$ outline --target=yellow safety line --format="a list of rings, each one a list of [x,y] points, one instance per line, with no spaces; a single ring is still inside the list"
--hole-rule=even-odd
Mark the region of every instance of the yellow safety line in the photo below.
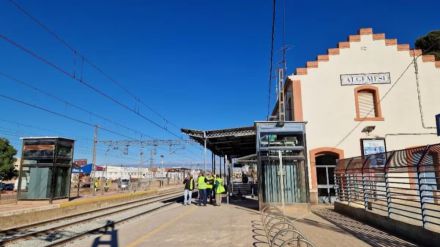
[[[151,231],[150,231],[141,237],[127,245],[125,246],[128,247],[134,247],[140,244],[146,240],[153,235],[159,232],[169,226],[177,222],[177,221],[193,212],[193,211],[197,208],[193,207],[191,209],[175,218],[174,218],[171,220],[160,225]]]

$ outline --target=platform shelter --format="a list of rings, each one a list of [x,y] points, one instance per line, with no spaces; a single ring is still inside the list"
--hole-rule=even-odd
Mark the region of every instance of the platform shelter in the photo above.
[[[305,123],[301,122],[285,122],[281,124],[277,122],[256,122],[254,126],[228,129],[214,130],[201,130],[181,129],[185,134],[212,152],[211,170],[226,176],[228,185],[228,196],[237,191],[234,187],[233,178],[233,169],[234,165],[247,163],[248,164],[257,164],[257,177],[256,181],[252,181],[258,189],[259,206],[261,210],[267,204],[291,205],[291,206],[309,203],[307,164],[305,152]],[[221,157],[219,164],[216,163],[216,156]]]
[[[70,194],[70,185],[74,146],[74,140],[58,137],[27,137],[23,139],[21,164],[19,173],[18,190],[18,200],[48,200],[68,198]]]

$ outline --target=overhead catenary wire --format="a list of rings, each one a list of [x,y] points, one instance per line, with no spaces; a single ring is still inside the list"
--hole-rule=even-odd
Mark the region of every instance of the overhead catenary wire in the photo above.
[[[67,119],[87,126],[93,127],[97,126],[95,124],[79,119],[69,116],[65,114],[54,111],[38,105],[34,104],[12,97],[6,95],[0,94],[0,97],[16,103],[17,103],[36,109]],[[112,134],[117,135],[122,137],[136,140],[136,139],[126,135],[102,126],[98,126],[99,129],[103,130]]]
[[[69,77],[75,81],[81,84],[98,94],[123,108],[124,109],[140,117],[151,124],[159,128],[180,139],[184,139],[182,137],[169,130],[169,129],[161,125],[155,121],[149,118],[137,110],[132,108],[113,97],[99,89],[87,81],[83,79],[77,77],[73,74],[64,69],[58,65],[50,61],[44,57],[31,50],[8,37],[0,33],[0,39],[2,39],[8,43],[25,52],[41,62],[49,66],[63,74]]]
[[[74,47],[57,33],[51,29],[39,19],[33,15],[15,0],[10,0],[10,3],[14,5],[17,10],[18,10],[33,21],[45,31],[51,35],[74,54],[75,60],[78,56],[81,60],[81,75],[79,78],[80,81],[84,81],[83,78],[83,74],[82,74],[84,62],[88,63],[90,66],[100,73],[109,80],[116,85],[137,102],[149,109],[152,112],[161,118],[165,123],[175,127],[175,128],[180,130],[180,127],[179,127],[160,113],[148,105],[133,93],[125,87],[118,81],[111,76],[95,63],[85,56]],[[130,108],[130,111],[134,113],[167,132],[176,137],[180,139],[184,139],[182,137],[169,130],[167,126],[160,126],[153,121],[149,121],[143,114],[140,114],[139,110]],[[76,78],[75,71],[72,77]],[[190,150],[187,150],[192,153],[194,153]],[[74,61],[76,65],[76,60]]]
[[[9,2],[13,4],[18,10],[33,21],[44,30],[52,36],[67,48],[77,57],[81,57],[81,70],[83,70],[82,66],[84,62],[88,63],[90,66],[103,75],[103,76],[116,85],[128,95],[134,99],[137,102],[141,104],[158,116],[166,123],[171,125],[176,128],[180,130],[180,129],[177,125],[170,121],[163,115],[154,109],[143,101],[133,93],[129,90],[121,83],[115,79],[111,76],[95,63],[88,58],[80,52],[54,31],[52,30],[45,24],[33,15],[16,1],[14,0],[9,0]],[[81,79],[83,79],[81,75]]]
[[[131,131],[138,134],[142,136],[141,140],[144,137],[148,137],[152,139],[154,139],[154,138],[145,133],[126,126],[120,123],[114,121],[110,119],[99,114],[93,112],[66,100],[34,86],[30,83],[18,79],[2,72],[0,72],[0,76],[2,76],[9,80],[18,84],[23,85],[46,96],[54,99],[62,103],[73,107],[79,110],[99,118],[111,123],[115,125]],[[48,131],[52,131],[54,130],[45,129],[43,130]],[[19,123],[15,123],[21,125],[26,126],[24,125]],[[35,126],[31,126],[29,127],[34,127],[35,129]],[[92,141],[94,140],[89,139]]]
[[[65,114],[54,111],[38,105],[34,104],[12,97],[6,95],[0,94],[0,98],[3,98],[13,102],[17,103],[36,109],[55,115],[87,126],[93,127],[97,126],[96,125],[92,123],[72,117]],[[132,140],[139,140],[131,137],[121,133],[102,126],[98,126],[99,129],[103,130],[112,134],[126,138]],[[9,134],[15,134],[17,133],[13,133],[8,131]],[[186,155],[181,154],[181,155],[186,156]]]
[[[88,114],[96,117],[108,122],[137,134],[142,135],[140,136],[147,137],[153,139],[153,137],[147,134],[134,129],[122,124],[115,121],[100,114],[93,112],[75,104],[55,95],[41,89],[32,85],[32,84],[16,78],[0,71],[0,76],[4,77],[13,82],[18,84],[23,85],[46,96],[56,100],[66,105],[70,106]]]
[[[180,130],[180,127],[170,121],[163,115],[148,105],[133,93],[125,87],[118,81],[111,76],[95,63],[81,53],[58,34],[29,12],[15,0],[10,0],[11,3],[22,13],[26,16],[70,50],[74,54],[75,58],[79,57],[81,60],[81,76],[77,77],[75,73],[76,72],[70,73],[53,63],[41,56],[12,40],[2,35],[2,38],[8,42],[21,49],[35,58],[45,63],[50,66],[84,85],[93,91],[108,99],[142,118],[148,122],[160,128],[166,132],[178,138],[184,140],[181,136],[169,130],[167,126],[168,124]],[[83,79],[82,73],[84,62],[85,62],[117,86],[134,99],[134,100],[147,108],[162,119],[166,124],[166,126],[162,126],[153,120],[140,113],[139,109],[134,109],[113,98],[109,95],[99,90]],[[187,150],[192,153],[192,150]],[[75,61],[74,60],[76,66],[76,59]]]
[[[37,126],[23,123],[9,120],[3,119],[0,118],[0,121],[11,124],[15,125],[20,126],[31,128],[32,128],[44,131],[53,131],[53,129],[44,128]]]

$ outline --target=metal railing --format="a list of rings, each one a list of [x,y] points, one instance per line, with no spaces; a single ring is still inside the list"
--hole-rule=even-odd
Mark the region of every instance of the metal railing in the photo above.
[[[283,247],[287,246],[304,247],[313,247],[314,245],[304,237],[304,235],[298,231],[291,220],[283,214],[281,210],[277,207],[272,205],[267,205],[261,212],[261,216],[262,224],[270,247],[277,246]]]
[[[335,170],[335,188],[337,200],[341,202],[345,202],[352,206],[362,207],[366,210],[400,221],[421,226],[432,231],[440,231],[440,144],[419,147],[340,160]]]

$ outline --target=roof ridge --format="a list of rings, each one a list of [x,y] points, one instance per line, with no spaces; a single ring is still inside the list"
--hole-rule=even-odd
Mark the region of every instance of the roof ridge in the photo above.
[[[352,43],[361,41],[361,35],[373,35],[373,41],[384,40],[386,46],[396,46],[398,51],[408,51],[410,56],[414,57],[417,56],[422,56],[422,62],[434,62],[436,68],[440,68],[440,61],[435,61],[435,57],[432,55],[422,55],[422,50],[418,49],[410,49],[410,44],[399,44],[395,38],[391,39],[386,39],[385,33],[374,33],[372,28],[368,27],[369,28],[360,28],[357,35],[349,35],[347,41],[338,42],[338,48],[330,48],[327,50],[327,54],[317,56],[316,60],[307,61],[304,67],[298,67],[295,71],[291,76],[296,76],[307,75],[309,69],[315,69],[319,67],[319,63],[326,62],[330,61],[330,56],[335,56],[340,54],[340,50],[350,48]]]

